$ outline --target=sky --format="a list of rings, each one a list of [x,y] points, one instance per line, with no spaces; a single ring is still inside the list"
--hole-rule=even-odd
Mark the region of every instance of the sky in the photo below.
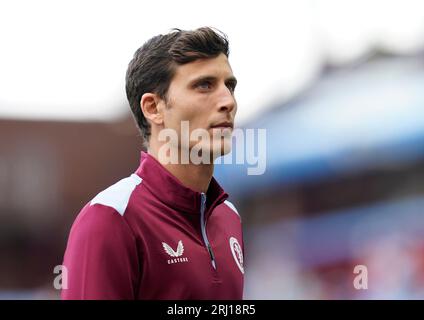
[[[424,48],[424,2],[417,0],[348,0],[238,1],[149,1],[98,1],[2,0],[0,4],[0,118],[82,121],[113,121],[128,114],[129,108],[125,94],[125,72],[135,50],[154,35],[168,32],[171,28],[192,29],[207,25],[218,28],[228,35],[230,42],[230,63],[237,78],[238,122],[242,124],[275,103],[286,100],[304,90],[317,78],[326,63],[339,66],[366,58],[376,49],[399,54],[412,54]]]

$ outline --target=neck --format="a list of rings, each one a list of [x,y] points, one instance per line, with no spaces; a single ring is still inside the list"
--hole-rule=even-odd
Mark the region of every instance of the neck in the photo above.
[[[206,193],[213,175],[214,167],[214,163],[208,164],[195,164],[191,163],[185,164],[177,164],[163,163],[158,155],[158,150],[155,148],[149,148],[147,152],[152,156],[159,162],[175,177],[185,186],[195,191],[200,192]],[[179,159],[181,159],[181,153],[179,150]]]

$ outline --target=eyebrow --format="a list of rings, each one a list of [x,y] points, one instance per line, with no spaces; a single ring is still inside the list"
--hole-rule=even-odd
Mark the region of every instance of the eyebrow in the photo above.
[[[218,78],[216,76],[212,76],[204,75],[205,76],[200,76],[191,80],[188,84],[192,85],[199,82],[205,81],[209,81],[214,82],[212,81],[217,81]],[[233,82],[237,85],[237,81],[236,77],[232,76],[231,76],[227,78],[226,78],[225,82]]]

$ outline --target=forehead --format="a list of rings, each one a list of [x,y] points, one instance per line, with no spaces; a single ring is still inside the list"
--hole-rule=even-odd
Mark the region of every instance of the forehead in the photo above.
[[[177,66],[173,81],[177,82],[181,82],[185,83],[200,77],[204,76],[208,76],[225,79],[233,76],[233,73],[227,57],[222,53],[218,56],[213,58],[203,59],[198,59],[192,62],[182,65]]]

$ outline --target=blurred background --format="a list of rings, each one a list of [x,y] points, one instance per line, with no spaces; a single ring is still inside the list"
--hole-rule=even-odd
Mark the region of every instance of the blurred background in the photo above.
[[[309,1],[266,1],[226,2],[222,0],[201,4],[197,1],[172,2],[108,1],[18,1],[0,2],[0,299],[57,299],[60,293],[53,288],[54,266],[61,264],[70,227],[80,209],[100,191],[137,169],[142,144],[125,97],[125,71],[134,51],[152,36],[176,27],[183,29],[212,26],[224,31],[230,39],[230,62],[239,82],[236,93],[239,104],[237,126],[243,129],[266,129],[266,172],[261,175],[247,175],[248,164],[221,164],[216,166],[216,175],[243,217],[245,249],[245,299],[424,299],[424,5],[422,1],[403,0]],[[358,290],[353,286],[355,265],[365,265],[368,271],[368,290]]]

